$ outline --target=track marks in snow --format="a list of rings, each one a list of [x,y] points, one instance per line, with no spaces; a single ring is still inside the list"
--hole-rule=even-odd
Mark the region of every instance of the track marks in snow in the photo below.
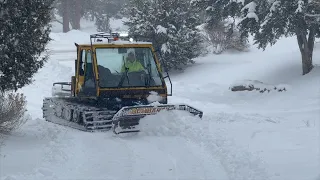
[[[19,133],[15,136],[10,137],[10,141],[5,142],[8,149],[4,148],[5,156],[0,158],[1,165],[0,174],[1,180],[31,180],[84,179],[110,179],[114,180],[121,179],[126,179],[131,174],[133,162],[129,161],[133,155],[129,148],[125,148],[124,144],[114,140],[109,133],[88,133],[61,126],[46,122],[43,120],[38,119],[24,126],[23,134]],[[24,160],[20,161],[22,157]]]
[[[195,143],[190,141],[183,137],[171,136],[162,137],[158,136],[152,136],[148,137],[139,135],[135,136],[120,138],[134,152],[136,161],[133,167],[135,167],[131,178],[138,179],[155,179],[153,178],[162,179],[208,179],[212,180],[217,179],[224,179],[227,177],[220,165],[208,152],[203,151],[203,149]]]
[[[223,123],[216,120],[223,118],[226,121],[233,121],[234,115],[232,114],[218,114],[206,115],[202,120],[193,117],[183,112],[169,112],[167,113],[160,113],[153,117],[148,117],[142,120],[141,128],[145,131],[140,133],[145,136],[180,136],[185,138],[203,148],[207,152],[204,154],[210,154],[216,161],[220,161],[229,178],[229,179],[250,180],[258,179],[260,180],[269,179],[268,175],[260,158],[250,153],[243,148],[239,147],[232,140],[227,138],[228,132],[220,128],[219,123]],[[242,117],[244,121],[247,118]]]
[[[68,161],[63,164],[54,164],[58,168],[54,171],[59,173],[61,177],[58,178],[74,179],[78,179],[82,178],[89,179],[105,178],[120,179],[126,179],[132,172],[133,158],[132,160],[133,155],[130,149],[126,148],[124,144],[114,140],[115,139],[108,134],[104,133],[88,133],[75,130],[72,132],[68,132],[68,138],[71,140],[64,141],[69,147],[63,151],[68,152]]]
[[[1,147],[3,152],[5,152],[4,156],[1,156],[0,163],[1,161],[0,170],[0,176],[2,180],[20,180],[33,179],[37,180],[48,179],[56,179],[52,170],[51,171],[52,166],[45,167],[45,165],[50,158],[53,158],[51,148],[55,145],[59,145],[52,149],[58,150],[62,150],[57,139],[61,129],[63,128],[58,127],[57,129],[54,125],[50,124],[48,125],[45,121],[38,119],[27,121],[23,128],[25,130],[23,131],[14,132],[10,138],[6,141],[5,146]],[[55,157],[60,157],[57,153]]]
[[[32,124],[26,126],[25,133],[27,139],[33,137],[38,141],[29,139],[29,143],[35,142],[37,151],[32,152],[30,148],[26,148],[26,153],[33,157],[39,157],[31,164],[29,164],[28,169],[22,170],[14,176],[7,176],[13,173],[5,172],[6,176],[2,179],[10,178],[15,180],[28,178],[33,179],[74,179],[78,178],[95,179],[99,178],[124,179],[153,179],[156,177],[160,179],[231,179],[268,179],[262,163],[258,158],[238,146],[229,137],[221,125],[227,122],[234,122],[235,115],[225,114],[207,115],[201,120],[193,117],[183,112],[172,112],[170,113],[159,113],[158,115],[147,117],[141,121],[141,125],[142,132],[135,135],[122,136],[115,136],[111,132],[103,133],[88,133],[37,120]],[[18,161],[12,156],[3,163],[10,161],[15,162]],[[29,128],[37,129],[37,131],[28,131]],[[12,145],[8,144],[11,150]],[[237,117],[243,119],[245,117]]]

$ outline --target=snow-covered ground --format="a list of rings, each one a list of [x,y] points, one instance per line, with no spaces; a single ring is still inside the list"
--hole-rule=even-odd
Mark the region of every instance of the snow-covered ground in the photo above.
[[[0,178],[4,180],[84,179],[93,180],[99,179],[112,180],[128,179],[169,180],[173,179],[262,180],[315,180],[319,178],[320,160],[320,66],[316,66],[310,74],[301,77],[301,60],[295,38],[282,39],[274,46],[263,52],[254,48],[248,53],[228,53],[217,56],[210,55],[196,59],[197,63],[181,73],[172,73],[173,89],[173,96],[169,99],[171,103],[186,103],[204,111],[204,116],[202,120],[189,116],[184,113],[161,113],[155,116],[146,118],[141,121],[142,132],[136,135],[116,136],[110,132],[100,133],[87,133],[46,122],[42,118],[41,106],[43,97],[51,95],[52,83],[58,81],[69,81],[73,72],[74,42],[87,41],[92,30],[84,32],[74,31],[64,34],[55,32],[50,36],[55,39],[50,43],[51,59],[35,76],[35,83],[22,89],[28,99],[28,110],[33,118],[4,142],[0,152]],[[250,92],[231,92],[229,88],[234,83],[245,80],[257,80],[269,85],[286,87],[287,91],[283,92],[272,91],[268,93]],[[314,54],[315,64],[320,64],[320,47],[316,47]]]

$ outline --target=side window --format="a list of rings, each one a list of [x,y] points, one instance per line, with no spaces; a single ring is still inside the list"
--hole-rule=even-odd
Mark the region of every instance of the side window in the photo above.
[[[92,63],[91,54],[90,50],[86,50],[86,54],[85,58],[86,56],[85,71],[85,80],[89,80],[89,79],[93,80],[94,78],[94,74],[93,67]]]
[[[91,51],[90,50],[86,50],[87,54],[86,59],[87,59],[87,63],[92,63],[91,55]]]
[[[86,54],[85,50],[81,50],[80,60],[79,69],[79,74],[80,76],[84,76],[85,66],[85,64],[86,60],[85,62]]]

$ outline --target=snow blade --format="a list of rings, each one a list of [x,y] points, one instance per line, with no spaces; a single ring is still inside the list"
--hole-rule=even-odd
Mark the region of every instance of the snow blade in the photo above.
[[[152,115],[156,114],[161,111],[166,110],[168,111],[173,110],[179,110],[186,111],[192,114],[201,118],[202,118],[203,114],[203,112],[190,106],[185,104],[173,105],[163,104],[165,105],[155,105],[157,106],[150,105],[146,105],[132,106],[124,107],[115,114],[112,121],[113,126],[112,126],[114,134],[137,132],[141,131],[135,126],[139,125],[139,120],[144,117],[148,115]]]

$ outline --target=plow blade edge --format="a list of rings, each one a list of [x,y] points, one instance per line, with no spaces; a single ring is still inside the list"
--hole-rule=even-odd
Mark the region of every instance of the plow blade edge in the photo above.
[[[192,114],[201,118],[202,118],[203,114],[203,112],[197,109],[185,104],[173,105],[163,104],[165,105],[158,105],[154,106],[150,105],[132,106],[124,107],[115,114],[112,121],[113,126],[112,127],[113,131],[115,134],[128,133],[135,132],[139,132],[139,129],[137,129],[137,125],[139,125],[139,122],[141,118],[143,118],[148,115],[154,115],[161,111],[166,111],[177,110],[186,111]]]

